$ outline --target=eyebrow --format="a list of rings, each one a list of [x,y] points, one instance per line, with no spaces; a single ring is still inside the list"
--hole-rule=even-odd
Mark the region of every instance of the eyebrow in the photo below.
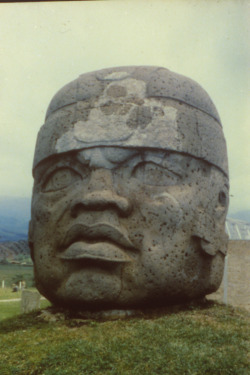
[[[164,168],[172,172],[177,176],[182,177],[176,170],[176,169],[181,167],[179,163],[176,163],[176,167],[175,169],[174,163],[167,159],[172,153],[166,150],[157,149],[135,148],[124,148],[120,147],[117,149],[122,149],[127,151],[131,151],[131,153],[124,153],[124,157],[123,160],[117,161],[110,158],[113,161],[107,160],[112,164],[114,164],[114,169],[118,169],[130,161],[136,161],[136,159],[140,158],[137,163],[142,162],[151,162]],[[34,171],[34,176],[35,180],[40,181],[46,172],[54,168],[58,167],[72,163],[75,164],[80,164],[84,166],[88,166],[90,161],[83,158],[84,157],[79,158],[79,153],[85,150],[75,150],[75,152],[53,155],[52,157],[45,160],[38,165]],[[104,147],[100,147],[101,150],[108,146]],[[181,156],[185,158],[185,154]],[[134,167],[137,165],[135,163]],[[116,147],[112,147],[113,149]]]

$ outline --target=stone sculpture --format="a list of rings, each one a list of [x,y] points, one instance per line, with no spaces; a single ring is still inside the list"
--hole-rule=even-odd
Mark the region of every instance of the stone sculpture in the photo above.
[[[21,313],[28,313],[32,311],[36,310],[40,308],[40,294],[36,291],[26,290],[22,290],[21,299]]]
[[[228,204],[228,174],[226,146],[218,113],[207,93],[194,81],[163,68],[148,66],[132,66],[106,69],[82,75],[77,79],[62,88],[53,98],[48,108],[45,121],[38,135],[33,168],[34,182],[29,239],[38,290],[56,305],[80,309],[105,309],[165,305],[199,298],[216,290],[221,282],[227,245],[225,222]]]

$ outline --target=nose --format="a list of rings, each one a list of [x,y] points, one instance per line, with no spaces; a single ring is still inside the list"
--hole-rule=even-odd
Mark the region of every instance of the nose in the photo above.
[[[81,192],[81,195],[76,198],[72,205],[71,210],[71,216],[75,218],[83,211],[102,211],[111,209],[117,211],[118,214],[122,216],[128,216],[131,211],[131,205],[127,197],[123,197],[116,192],[113,185],[112,171],[105,169],[99,169],[91,171],[91,177],[89,183],[88,188]]]

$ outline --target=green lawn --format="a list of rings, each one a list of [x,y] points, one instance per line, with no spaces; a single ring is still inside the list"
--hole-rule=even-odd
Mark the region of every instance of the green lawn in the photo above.
[[[13,293],[12,288],[6,287],[8,288],[0,288],[0,301],[3,300],[10,299],[21,298],[21,292],[20,290],[16,292],[14,292]]]
[[[4,300],[8,300],[21,298],[21,291],[16,292],[14,293],[12,292],[12,288],[0,288],[0,320],[1,321],[5,319],[10,318],[16,316],[20,314],[20,301],[2,302],[1,301]],[[45,308],[51,304],[46,300],[41,300],[41,308]],[[29,290],[36,290],[36,288],[29,288]]]
[[[13,317],[19,314],[20,314],[20,301],[18,302],[10,302],[6,303],[2,302],[0,304],[0,321],[4,320],[5,319]]]
[[[12,302],[0,302],[0,322],[6,319],[14,317],[21,314],[21,302],[19,301],[16,301]],[[50,305],[50,303],[46,300],[41,300],[41,305],[40,303],[41,309],[46,307]]]
[[[249,362],[247,358],[249,351],[249,316],[247,312],[211,302],[198,305],[190,305],[182,309],[158,310],[147,312],[142,316],[123,320],[107,321],[82,320],[74,318],[52,322],[47,322],[39,319],[37,312],[23,315],[0,322],[0,340],[1,344],[0,361],[0,374],[5,375],[86,375],[96,374],[103,375],[153,375],[157,374],[166,375],[248,375],[250,371]]]
[[[11,287],[13,283],[15,283],[19,281],[25,280],[27,288],[33,286],[33,266],[25,266],[8,264],[6,265],[0,264],[0,289],[2,285],[2,280],[6,281],[5,282],[5,286],[7,287]]]

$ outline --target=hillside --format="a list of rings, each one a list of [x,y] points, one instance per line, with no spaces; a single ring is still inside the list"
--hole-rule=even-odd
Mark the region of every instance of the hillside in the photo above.
[[[248,351],[250,334],[249,329],[249,314],[243,311],[210,302],[204,302],[185,306],[140,312],[136,316],[120,320],[108,321],[100,321],[66,313],[58,312],[48,309],[42,313],[36,312],[23,315],[0,322],[0,340],[2,345],[0,355],[0,373],[4,375],[10,374],[21,375],[150,375],[245,375],[249,373]]]
[[[27,240],[18,240],[20,241],[12,242],[0,242],[0,262],[22,262],[26,261],[31,262],[30,255],[30,251]]]
[[[28,225],[30,218],[30,198],[16,197],[0,197],[0,242],[14,241],[23,240],[27,240]]]
[[[0,242],[16,241],[23,240],[27,240],[28,226],[28,221],[23,220],[21,219],[19,220],[12,217],[10,217],[0,216]]]

